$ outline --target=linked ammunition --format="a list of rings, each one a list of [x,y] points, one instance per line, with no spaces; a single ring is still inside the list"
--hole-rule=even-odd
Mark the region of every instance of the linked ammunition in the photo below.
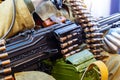
[[[78,50],[72,51],[64,55],[65,58],[76,53],[80,51],[80,49],[76,49]]]
[[[80,15],[86,18],[91,18],[91,15],[89,14],[84,14]]]
[[[72,37],[77,35],[77,33],[73,33],[73,34],[68,35],[64,37],[62,37],[60,38],[60,42],[64,42],[66,40],[71,38]]]
[[[63,43],[65,44],[61,44],[61,48],[65,48],[68,44],[69,43]]]
[[[97,47],[100,46],[98,47],[105,45],[103,44],[92,44],[91,47]]]
[[[80,18],[79,23],[87,23],[91,21],[93,19],[89,19],[85,18],[87,19],[81,19]]]
[[[99,28],[95,28],[91,27],[93,28],[88,29],[90,28],[85,28],[84,31],[87,32],[92,32],[98,30],[99,30]]]
[[[83,8],[81,7],[83,6],[78,6],[80,7],[73,7],[73,10],[78,11]]]
[[[0,51],[2,51],[6,50],[6,47],[5,46],[1,46],[0,49]]]
[[[80,19],[86,19],[87,17],[90,18],[92,17],[90,15],[86,15],[80,14],[82,15],[77,15],[77,18]],[[75,14],[78,14],[78,12],[75,12]]]
[[[71,54],[71,55],[76,53],[76,51],[73,51],[67,54]]]
[[[87,48],[91,48],[100,47],[104,45],[105,44],[90,44],[92,45],[87,45]]]
[[[87,38],[86,43],[90,43],[91,41],[92,40],[88,39]]]
[[[68,41],[68,45],[70,45],[75,41],[72,40],[70,41]]]
[[[3,53],[1,54],[0,55],[0,59],[8,57],[8,53]]]
[[[98,55],[94,55],[94,58],[99,59],[97,60],[102,60],[109,57],[108,55],[104,55],[100,54]]]
[[[90,48],[92,46],[88,45],[87,44],[87,48]]]
[[[5,74],[6,73],[9,73],[13,70],[11,68],[7,68],[3,70]]]
[[[13,76],[12,75],[8,75],[10,76],[7,76],[1,79],[0,80],[14,80]]]
[[[75,42],[79,39],[76,39],[78,38],[74,39],[71,41]]]
[[[81,49],[78,49],[74,51],[79,52],[80,52]]]
[[[78,47],[78,44],[76,44],[74,45],[67,48],[68,49],[61,50],[62,55],[63,54],[67,53],[67,52],[72,50],[77,47]]]
[[[83,23],[87,21],[83,19],[81,19],[80,18],[79,23]]]
[[[83,24],[80,25],[84,28],[88,27],[87,26],[87,23]]]
[[[67,37],[68,39],[72,37],[72,35],[67,35]]]
[[[74,39],[70,41],[68,41],[69,46],[70,45],[78,40],[77,38],[75,39]]]
[[[1,60],[0,65],[4,66],[5,65],[10,64],[10,60],[4,60],[6,61],[2,61]]]
[[[75,9],[78,15],[79,14],[81,13],[77,12],[78,11],[83,9],[83,7],[81,6],[77,6],[73,7],[74,11]],[[73,5],[74,5],[74,4],[73,3]]]
[[[91,32],[98,30],[99,30],[99,28],[93,27],[91,28],[90,29]]]
[[[7,76],[2,80],[14,80],[13,76],[11,75]]]
[[[103,36],[103,33],[93,33],[89,34],[86,34],[87,39],[88,38],[91,37],[102,36]]]
[[[89,27],[92,27],[96,25],[96,23],[90,22],[87,24]]]
[[[88,33],[86,32],[90,32],[90,29],[89,28],[85,28],[84,31],[84,32]]]
[[[94,50],[91,51],[94,53],[102,52],[104,50],[98,49]]]
[[[70,46],[72,47],[68,47],[69,52],[70,51],[74,49],[74,46]]]
[[[72,54],[67,53],[69,54],[65,54],[64,57],[65,58],[66,58]]]
[[[62,37],[61,39],[60,37],[60,42],[64,42],[67,38],[68,37]]]
[[[78,40],[79,39],[74,39],[65,43],[61,44],[61,48],[64,48],[70,45]]]
[[[101,57],[101,55],[94,55],[95,58],[97,58]]]
[[[86,34],[86,38],[87,38],[91,37],[91,34]]]
[[[103,40],[103,38],[93,38],[89,41],[94,42],[95,42]]]
[[[75,36],[79,33],[74,33],[71,35]]]
[[[78,44],[76,44],[72,46],[75,48],[78,47]]]
[[[93,42],[97,42],[103,40],[103,38],[90,38],[92,39],[87,39],[86,42],[88,43]]]
[[[86,14],[91,14],[86,10],[81,10],[81,13]]]
[[[94,21],[96,20],[90,17],[85,19],[87,23],[88,22]]]
[[[60,51],[62,52],[60,53],[64,54],[68,52],[70,50],[66,49],[65,49]]]
[[[12,71],[11,68],[5,68],[7,69],[0,70],[0,74],[7,74],[11,72]]]
[[[76,51],[72,51],[72,52],[66,54],[65,53],[64,58],[70,57],[68,56],[72,55],[76,53]]]

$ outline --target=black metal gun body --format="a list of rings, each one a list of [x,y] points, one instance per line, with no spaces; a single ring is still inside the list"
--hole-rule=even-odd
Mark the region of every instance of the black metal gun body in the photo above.
[[[0,60],[4,61],[10,59],[11,63],[4,66],[2,67],[5,68],[10,68],[8,67],[12,68],[12,71],[15,72],[19,71],[23,71],[27,68],[31,66],[37,62],[41,60],[42,60],[55,56],[54,58],[58,55],[62,55],[59,53],[61,53],[59,45],[61,43],[56,39],[55,32],[56,30],[60,30],[62,29],[62,31],[59,32],[62,32],[61,35],[76,33],[80,34],[81,33],[81,29],[79,25],[78,27],[77,25],[73,23],[68,21],[67,23],[63,24],[56,24],[47,28],[45,28],[38,30],[32,30],[26,31],[14,37],[7,40],[6,49],[7,50],[1,53],[7,53],[8,55],[9,56]],[[79,36],[79,35],[75,37],[77,38],[81,38],[81,39],[77,39],[79,40],[75,43],[77,44],[78,44],[78,45],[82,43],[82,41],[81,35]],[[67,27],[64,31],[63,29],[66,27]],[[71,28],[72,26],[72,30]]]

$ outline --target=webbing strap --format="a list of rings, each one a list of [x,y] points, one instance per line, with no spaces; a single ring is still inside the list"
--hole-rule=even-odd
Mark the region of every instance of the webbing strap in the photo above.
[[[96,66],[96,68],[97,66],[100,72],[101,78],[100,80],[108,80],[108,69],[105,64],[101,61],[96,61],[92,63],[87,67],[87,68],[85,72],[84,71],[83,76],[81,80],[83,80],[83,78],[86,72],[90,70],[94,67]]]

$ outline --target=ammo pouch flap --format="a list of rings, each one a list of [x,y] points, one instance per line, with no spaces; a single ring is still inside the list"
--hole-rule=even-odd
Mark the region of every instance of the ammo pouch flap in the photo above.
[[[83,75],[83,74],[85,71],[85,70],[91,63],[96,61],[93,54],[87,50],[84,50],[80,52],[66,58],[65,60],[61,59],[57,60],[54,65],[53,68],[52,74],[56,79],[57,80],[80,80]],[[99,76],[99,75],[95,70],[91,69],[92,70],[88,71],[84,77],[84,80],[98,80]]]

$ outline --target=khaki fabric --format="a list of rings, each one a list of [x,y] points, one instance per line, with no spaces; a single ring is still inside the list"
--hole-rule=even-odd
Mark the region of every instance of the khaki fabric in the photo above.
[[[27,71],[29,72],[24,72],[16,73],[15,75],[15,79],[18,80],[55,80],[53,77],[43,72],[33,71]]]
[[[26,4],[28,9],[29,9],[30,13],[32,13],[35,9],[33,4],[31,0],[24,0],[25,4]]]
[[[109,74],[109,80],[120,80],[120,55],[118,54],[114,54],[105,52],[101,53],[104,54],[110,57],[106,58],[103,60],[108,68]]]
[[[107,59],[106,64],[108,68],[109,72],[109,80],[120,80],[120,55],[118,54],[109,54],[109,58]]]
[[[16,18],[14,26],[12,30],[8,36],[9,37],[10,37],[17,33],[26,29],[30,29],[30,28],[34,27],[34,22],[32,17],[27,7],[24,2],[24,0],[15,0],[16,6]],[[12,8],[13,10],[12,4],[13,6],[12,1],[13,0],[7,0],[3,1],[0,5],[0,37],[2,37],[8,30],[12,20],[12,15],[13,11]]]
[[[42,1],[40,5],[38,5],[35,11],[43,21],[49,18],[54,15],[59,16],[61,16],[60,12],[58,10],[53,4],[50,0],[44,0],[46,1]]]

